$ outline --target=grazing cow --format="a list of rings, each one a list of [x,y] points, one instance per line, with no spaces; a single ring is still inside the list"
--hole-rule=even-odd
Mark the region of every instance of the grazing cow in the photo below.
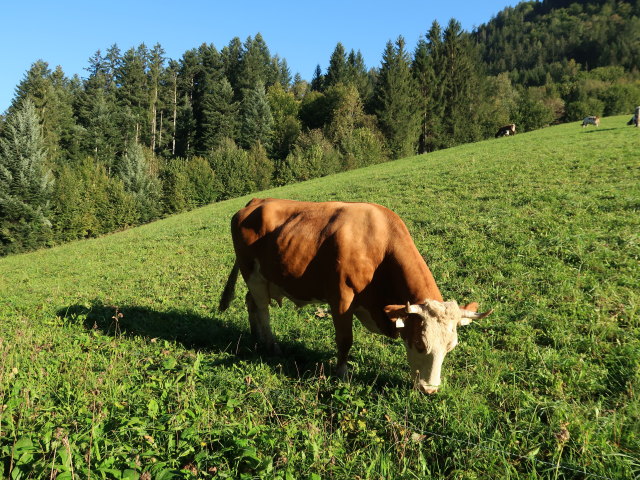
[[[640,106],[639,106],[635,108],[635,111],[633,116],[626,125],[633,125],[636,127],[640,127]]]
[[[495,135],[495,138],[497,138],[505,136],[511,136],[516,134],[516,125],[514,124],[511,124],[500,127],[498,131]]]
[[[491,313],[476,313],[478,305],[474,303],[461,307],[454,301],[445,302],[427,265],[415,246],[407,228],[398,215],[380,205],[363,203],[325,202],[320,203],[273,199],[253,199],[232,217],[231,230],[236,259],[220,301],[219,311],[227,310],[233,295],[239,270],[248,286],[246,302],[252,334],[272,352],[280,351],[270,328],[269,305],[273,298],[280,304],[284,296],[299,306],[314,303],[329,303],[337,346],[337,374],[344,378],[347,373],[347,357],[352,344],[352,321],[354,314],[368,330],[393,338],[401,337],[405,345],[416,388],[426,393],[435,393],[441,382],[440,372],[444,356],[457,345],[457,327],[466,325]]]
[[[596,116],[589,116],[584,118],[582,122],[582,126],[583,128],[588,125],[593,125],[597,127],[599,126],[600,121],[600,117]]]

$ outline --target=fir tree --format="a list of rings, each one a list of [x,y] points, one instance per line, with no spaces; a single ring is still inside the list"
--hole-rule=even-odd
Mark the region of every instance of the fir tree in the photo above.
[[[418,91],[417,103],[419,107],[420,123],[420,133],[418,151],[422,153],[435,150],[442,147],[443,135],[443,120],[446,100],[445,95],[445,88],[442,39],[442,31],[438,22],[434,21],[425,39],[419,41],[415,52],[412,68],[417,85]]]
[[[344,47],[342,43],[338,42],[330,58],[329,64],[325,78],[323,87],[326,88],[336,85],[339,83],[347,83],[349,76],[349,69],[347,63],[347,59]]]
[[[375,111],[377,115],[380,128],[387,141],[387,144],[393,158],[398,158],[415,153],[417,141],[418,141],[420,124],[419,112],[416,106],[416,90],[415,83],[410,70],[410,59],[405,49],[405,43],[403,38],[399,37],[395,43],[388,42],[384,52],[374,96]]]
[[[456,19],[451,19],[443,34],[443,56],[442,63],[444,71],[442,76],[445,88],[444,92],[445,104],[443,126],[448,146],[478,140],[480,136],[480,129],[477,121],[480,99],[481,85],[477,60],[477,53],[469,38],[468,34],[462,31],[460,23]]]
[[[254,144],[259,143],[266,147],[264,148],[269,148],[271,143],[273,126],[273,119],[266,96],[263,84],[258,83],[254,88],[248,91],[241,105],[240,116],[240,128],[239,137],[240,145],[245,148],[251,148]]]
[[[46,166],[46,156],[37,113],[33,103],[26,98],[8,117],[0,143],[0,254],[12,253],[41,246],[50,238],[50,214],[49,201],[53,180],[51,174]]]
[[[202,146],[202,154],[218,147],[225,138],[235,138],[237,129],[238,119],[238,104],[233,100],[234,94],[231,85],[227,79],[223,77],[214,83],[211,91],[204,100],[203,107]]]
[[[323,88],[324,82],[324,77],[322,73],[322,70],[319,64],[315,68],[313,75],[310,86],[312,91],[320,92]]]
[[[157,217],[159,213],[160,189],[160,185],[158,179],[154,177],[151,172],[145,154],[143,147],[135,143],[128,146],[127,151],[121,156],[116,164],[115,171],[116,175],[122,182],[126,191],[135,196],[140,222],[147,222]]]

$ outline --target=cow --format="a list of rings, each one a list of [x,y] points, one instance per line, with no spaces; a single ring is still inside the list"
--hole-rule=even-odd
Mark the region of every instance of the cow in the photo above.
[[[457,328],[489,315],[492,311],[478,313],[476,302],[461,307],[454,301],[444,301],[432,274],[416,247],[406,226],[397,214],[380,205],[368,203],[324,202],[319,203],[267,198],[252,200],[231,219],[231,232],[236,258],[220,300],[219,311],[226,311],[233,297],[239,271],[249,289],[245,299],[252,334],[271,352],[279,354],[280,350],[270,327],[269,306],[273,298],[280,306],[284,296],[298,306],[314,303],[328,303],[334,325],[337,348],[337,375],[344,379],[347,375],[347,358],[353,341],[352,324],[354,314],[369,331],[393,338],[402,337],[414,380],[414,386],[424,393],[436,393],[441,383],[441,368],[445,355],[457,345]]]
[[[636,127],[640,127],[640,106],[639,106],[635,108],[635,109],[633,117],[627,122],[627,125],[633,125]]]
[[[516,134],[516,125],[514,124],[508,124],[510,125],[506,125],[499,128],[497,133],[495,134],[495,138],[497,138],[505,136],[511,136]]]
[[[588,125],[593,125],[597,127],[599,126],[600,122],[600,117],[596,116],[588,116],[584,118],[582,122],[582,126],[583,128]]]

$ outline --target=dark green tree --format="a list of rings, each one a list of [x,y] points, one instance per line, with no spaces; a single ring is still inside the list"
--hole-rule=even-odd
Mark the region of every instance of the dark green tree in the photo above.
[[[266,148],[270,148],[273,131],[273,118],[266,95],[264,85],[258,82],[255,87],[247,92],[240,106],[240,123],[239,140],[240,146],[247,149],[257,143],[261,144]]]
[[[16,88],[16,95],[9,111],[19,107],[23,100],[29,99],[36,110],[41,127],[42,136],[47,153],[52,160],[60,161],[77,152],[77,132],[72,107],[73,93],[71,83],[59,66],[52,72],[46,62],[39,60],[33,64],[21,82]]]
[[[205,97],[203,103],[201,137],[202,152],[205,153],[218,147],[225,138],[235,138],[238,127],[238,104],[234,100],[234,93],[230,83],[224,76],[211,85],[211,90]]]
[[[250,37],[245,41],[240,63],[240,69],[238,82],[241,93],[245,91],[254,89],[256,84],[260,83],[267,87],[279,80],[279,66],[274,65],[268,48],[261,34],[259,32],[254,38]]]
[[[342,83],[347,83],[349,79],[349,67],[347,63],[347,58],[344,46],[339,42],[338,42],[330,58],[327,73],[324,79],[324,83],[323,87],[326,88]]]
[[[411,59],[405,49],[405,40],[400,36],[395,43],[388,42],[385,49],[374,95],[374,103],[380,129],[385,137],[392,158],[401,158],[415,153],[420,131],[420,118],[416,100],[418,95],[416,85],[410,67]]]
[[[158,178],[153,173],[150,168],[150,164],[146,157],[144,148],[140,145],[135,143],[129,145],[127,149],[119,158],[115,166],[115,174],[122,182],[126,192],[131,193],[135,197],[137,210],[139,214],[138,222],[147,222],[156,218],[160,212],[161,187]]]
[[[451,19],[444,31],[442,49],[443,53],[442,62],[443,70],[441,77],[444,84],[444,103],[443,128],[444,136],[443,143],[447,146],[474,141],[479,139],[481,135],[480,123],[477,121],[482,87],[477,51],[475,47],[471,42],[468,34],[462,31],[460,23],[456,19]]]
[[[318,92],[322,91],[324,83],[324,75],[322,74],[322,70],[319,64],[315,68],[312,78],[310,86],[311,90]]]
[[[412,68],[418,89],[417,103],[419,108],[420,120],[420,134],[417,152],[422,153],[435,150],[443,147],[443,122],[446,99],[445,94],[444,65],[444,55],[442,41],[442,31],[438,22],[434,21],[425,39],[420,39],[416,48]]]
[[[53,180],[52,176],[46,164],[46,156],[38,115],[32,102],[27,98],[15,109],[9,115],[0,140],[0,256],[42,246],[50,239],[50,196]]]

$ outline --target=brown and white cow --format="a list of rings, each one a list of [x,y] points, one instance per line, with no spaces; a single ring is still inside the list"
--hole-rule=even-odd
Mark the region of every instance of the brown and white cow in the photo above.
[[[582,126],[583,128],[588,125],[593,125],[597,127],[599,126],[600,122],[600,117],[596,116],[589,116],[584,118],[582,122]]]
[[[514,124],[511,124],[500,127],[495,135],[495,138],[497,138],[505,136],[512,136],[516,134],[516,125]]]
[[[334,326],[337,349],[337,374],[344,378],[347,373],[347,357],[352,344],[352,320],[354,315],[372,332],[403,340],[416,387],[426,393],[435,393],[441,382],[441,368],[445,355],[457,345],[457,328],[484,317],[492,312],[476,313],[477,302],[459,308],[455,301],[444,302],[440,292],[428,267],[415,246],[407,228],[398,215],[383,206],[366,203],[325,202],[319,203],[274,199],[254,199],[232,217],[231,229],[236,259],[220,301],[220,312],[227,309],[233,296],[239,270],[248,286],[246,301],[252,334],[269,349],[278,354],[280,350],[270,329],[269,304],[273,298],[280,304],[284,296],[299,306],[312,303],[329,303]]]

